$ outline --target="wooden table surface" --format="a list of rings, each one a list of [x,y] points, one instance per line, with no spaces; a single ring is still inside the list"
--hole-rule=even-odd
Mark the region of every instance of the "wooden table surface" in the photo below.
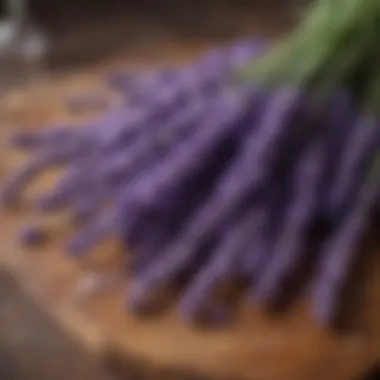
[[[318,328],[302,302],[294,306],[289,314],[280,318],[269,318],[256,308],[244,307],[240,310],[238,322],[229,328],[216,330],[201,330],[182,324],[173,312],[155,320],[141,321],[128,314],[122,304],[128,279],[117,285],[110,292],[98,295],[79,304],[73,301],[74,290],[88,267],[111,271],[120,264],[120,253],[116,242],[111,239],[91,254],[90,258],[77,263],[64,255],[64,241],[72,231],[66,215],[40,216],[26,207],[18,212],[0,212],[0,225],[2,233],[0,263],[16,280],[30,298],[69,335],[83,346],[91,356],[129,373],[133,369],[146,378],[185,378],[190,375],[205,375],[209,378],[224,378],[260,380],[347,380],[354,379],[373,365],[380,356],[380,256],[374,254],[367,264],[360,309],[356,310],[354,328],[340,335]],[[105,70],[121,63],[155,63],[164,60],[186,61],[204,49],[209,42],[201,41],[190,43],[171,39],[166,44],[161,41],[158,49],[128,55],[104,64],[92,72],[75,72],[40,79],[33,85],[16,89],[3,98],[0,117],[2,124],[0,132],[1,150],[1,178],[25,161],[25,157],[7,149],[3,143],[8,133],[17,126],[32,128],[53,121],[78,121],[92,116],[71,116],[62,105],[62,99],[73,93],[92,90],[99,91],[104,88],[100,79]],[[23,224],[33,219],[41,220],[55,232],[55,238],[41,250],[29,252],[21,248],[17,241],[17,230]],[[31,332],[21,330],[23,310],[15,308],[1,326],[14,326],[5,335],[10,343],[17,342],[17,334],[26,337]],[[50,188],[56,179],[56,173],[49,173],[28,190],[28,197]],[[4,308],[13,298],[5,287],[0,286],[5,301],[1,304]],[[30,355],[33,365],[43,360]],[[28,358],[28,345],[24,352]]]

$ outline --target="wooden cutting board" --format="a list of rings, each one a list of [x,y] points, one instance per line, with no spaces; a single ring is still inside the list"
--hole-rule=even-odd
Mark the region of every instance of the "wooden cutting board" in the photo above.
[[[28,294],[71,335],[95,356],[128,375],[133,371],[143,378],[197,378],[269,380],[346,380],[353,379],[371,366],[380,355],[380,255],[375,255],[371,262],[367,264],[362,303],[356,313],[354,328],[340,335],[318,328],[302,303],[295,304],[289,313],[277,318],[266,316],[253,306],[242,307],[235,323],[231,327],[216,329],[201,329],[181,323],[174,311],[150,320],[141,320],[134,317],[124,308],[124,299],[128,285],[128,277],[116,283],[107,291],[79,302],[74,296],[80,280],[90,267],[109,272],[121,265],[121,253],[116,242],[111,239],[82,261],[76,261],[66,256],[64,248],[67,236],[72,232],[66,215],[40,216],[26,205],[17,211],[0,211],[0,227],[2,234],[0,264],[9,269]],[[90,73],[75,72],[38,80],[34,85],[17,89],[4,96],[1,105],[1,152],[1,179],[14,168],[26,161],[28,157],[11,151],[4,145],[7,134],[17,126],[32,128],[45,123],[64,120],[75,121],[91,118],[92,114],[71,116],[62,105],[62,99],[73,93],[103,90],[101,74],[115,62],[105,64]],[[36,250],[25,250],[18,244],[18,228],[31,220],[43,221],[50,229],[54,237],[43,248]],[[36,185],[27,190],[27,198],[51,187],[56,179],[56,173],[48,173],[40,178]],[[169,50],[159,53],[163,56],[178,56],[179,47],[172,44]],[[200,49],[199,44],[197,49],[182,49],[181,59],[192,56]],[[150,63],[159,57],[150,57]]]

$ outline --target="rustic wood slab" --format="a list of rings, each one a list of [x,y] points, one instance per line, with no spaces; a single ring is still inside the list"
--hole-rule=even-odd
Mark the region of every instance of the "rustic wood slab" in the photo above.
[[[355,313],[355,328],[340,335],[318,328],[302,303],[296,304],[288,314],[279,318],[270,318],[253,307],[242,307],[239,313],[238,322],[227,328],[210,330],[195,328],[181,323],[173,311],[153,320],[138,320],[128,313],[123,305],[128,279],[122,281],[106,292],[79,302],[75,300],[74,294],[80,280],[88,268],[111,271],[120,265],[121,255],[115,242],[109,241],[100,247],[86,259],[76,261],[67,257],[64,249],[67,236],[72,232],[66,215],[40,216],[26,206],[19,211],[2,211],[0,216],[1,242],[0,264],[8,268],[27,293],[72,336],[94,355],[126,373],[132,368],[146,377],[156,378],[158,372],[164,378],[186,378],[191,375],[212,378],[267,380],[346,380],[353,379],[372,365],[380,353],[380,258],[377,254],[367,266],[362,303]],[[73,116],[68,114],[62,104],[62,99],[74,92],[103,88],[99,78],[104,69],[115,63],[110,63],[92,73],[73,73],[47,79],[42,78],[35,85],[13,91],[3,99],[1,107],[1,178],[24,161],[25,157],[6,148],[4,142],[9,131],[20,125],[30,128],[49,122],[60,120],[76,120],[92,116]],[[17,241],[18,228],[28,221],[38,219],[48,225],[54,234],[54,238],[43,248],[31,251],[23,249]],[[56,178],[56,173],[45,174],[26,194],[30,197],[52,186]],[[182,48],[181,60],[194,55],[201,47],[186,49],[172,44],[170,49],[156,55],[178,57],[178,51]]]

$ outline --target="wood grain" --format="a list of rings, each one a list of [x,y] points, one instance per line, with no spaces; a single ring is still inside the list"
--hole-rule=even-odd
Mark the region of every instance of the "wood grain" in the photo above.
[[[372,365],[380,353],[380,255],[373,255],[372,261],[367,264],[362,303],[355,319],[355,328],[340,335],[317,327],[303,302],[296,303],[289,313],[279,318],[270,318],[255,307],[243,305],[237,318],[238,322],[227,328],[210,330],[201,329],[182,324],[173,310],[161,317],[150,320],[140,320],[129,314],[123,304],[129,279],[124,279],[109,291],[79,302],[75,302],[75,289],[86,271],[91,268],[110,272],[120,265],[121,253],[115,241],[111,239],[85,259],[76,261],[67,257],[64,249],[67,236],[73,232],[66,215],[40,216],[26,205],[19,211],[1,211],[0,226],[2,233],[0,263],[9,269],[28,294],[70,334],[95,356],[117,367],[122,371],[134,364],[137,372],[155,379],[158,372],[165,378],[191,375],[196,374],[218,379],[285,380],[346,380],[353,379]],[[30,128],[57,120],[75,121],[89,118],[93,115],[76,116],[68,115],[61,101],[72,92],[102,89],[100,78],[105,69],[117,63],[109,62],[91,72],[68,73],[58,77],[42,78],[33,86],[14,90],[3,99],[1,113],[1,171],[2,177],[26,160],[25,156],[9,151],[4,144],[8,132],[20,125]],[[39,220],[46,224],[55,236],[43,249],[29,251],[21,248],[17,240],[18,227],[30,220]],[[161,47],[160,55],[148,58],[150,64],[164,57],[186,60],[204,48],[202,44],[186,46],[172,42],[166,50]],[[47,173],[36,184],[28,189],[27,196],[31,197],[43,190],[50,188],[56,179],[56,173]],[[118,60],[117,64],[130,62],[130,58]],[[135,57],[135,62],[146,62],[145,56],[140,61]]]

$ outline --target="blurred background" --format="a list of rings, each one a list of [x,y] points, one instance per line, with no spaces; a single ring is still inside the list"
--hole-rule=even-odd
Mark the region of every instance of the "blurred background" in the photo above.
[[[163,51],[171,46],[182,46],[183,51],[193,49],[253,33],[259,33],[271,37],[278,35],[291,25],[296,15],[295,8],[301,4],[301,0],[206,0],[201,2],[168,0],[157,2],[142,0],[135,2],[129,2],[121,0],[53,0],[2,0],[1,5],[0,46],[0,64],[2,68],[2,83],[7,76],[6,82],[19,81],[42,67],[46,70],[60,69],[82,64],[90,65],[106,58],[124,55],[131,59],[137,56],[149,58],[163,55]],[[13,34],[9,32],[9,24],[15,26]],[[176,52],[181,56],[181,51]]]

